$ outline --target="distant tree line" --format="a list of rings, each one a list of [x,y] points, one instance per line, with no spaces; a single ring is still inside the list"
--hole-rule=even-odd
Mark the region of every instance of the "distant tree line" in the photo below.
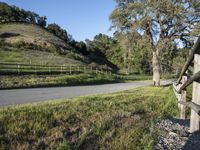
[[[44,16],[40,16],[36,13],[31,11],[26,11],[23,9],[18,8],[20,7],[13,6],[9,6],[8,4],[1,2],[0,3],[0,23],[18,22],[24,22],[29,23],[36,24],[44,28],[45,27],[47,23],[46,20],[47,18]]]

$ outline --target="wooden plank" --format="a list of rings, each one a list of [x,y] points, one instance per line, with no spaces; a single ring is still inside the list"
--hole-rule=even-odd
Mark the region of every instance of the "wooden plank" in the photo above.
[[[190,126],[190,132],[192,133],[196,131],[199,131],[200,119],[197,113],[193,110],[191,110]],[[200,105],[200,82],[198,81],[194,81],[193,85],[193,89],[192,102],[198,105]],[[200,71],[200,55],[196,54],[195,53],[194,62],[194,73],[195,73],[199,71]]]
[[[196,104],[193,102],[183,102],[181,101],[177,103],[180,103],[178,104],[184,105],[189,107],[193,110],[200,116],[200,105]]]
[[[180,84],[176,86],[175,82],[173,85],[173,87],[174,93],[176,97],[178,103],[178,107],[180,111],[180,119],[185,119],[185,111],[186,107],[185,105],[181,105],[180,101],[181,102],[184,102],[182,103],[186,102],[186,90],[183,90],[179,93],[177,92],[179,88],[183,85],[181,84]],[[183,76],[181,83],[185,83],[187,80],[187,76]]]
[[[180,119],[185,119],[185,114],[186,106],[184,105],[179,105],[180,111]],[[181,96],[180,101],[182,102],[186,102],[186,90],[182,90],[181,92]],[[184,83],[187,81],[187,76],[183,76],[181,82]]]
[[[196,53],[200,54],[200,37],[199,37],[196,43],[191,51],[191,53],[188,58],[182,70],[179,78],[177,82],[177,86],[179,84],[181,80],[183,75],[184,75],[186,71],[191,64],[194,58],[194,56]]]
[[[196,72],[195,73],[192,77],[191,77],[179,88],[178,93],[182,93],[180,92],[185,89],[187,87],[192,83],[194,82],[192,81],[198,81],[200,78],[200,70]]]

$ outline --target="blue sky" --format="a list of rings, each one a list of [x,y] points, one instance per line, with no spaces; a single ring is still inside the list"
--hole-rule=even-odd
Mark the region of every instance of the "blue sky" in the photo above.
[[[100,33],[103,33],[111,36],[113,32],[109,31],[109,27],[111,26],[111,23],[108,18],[110,14],[115,7],[115,3],[114,0],[1,0],[11,5],[15,5],[26,10],[30,10],[35,12],[42,16],[46,16],[47,18],[47,22],[50,23],[55,23],[59,24],[62,28],[66,29],[68,33],[72,35],[74,39],[78,41],[85,40],[86,38],[91,39],[96,35]]]

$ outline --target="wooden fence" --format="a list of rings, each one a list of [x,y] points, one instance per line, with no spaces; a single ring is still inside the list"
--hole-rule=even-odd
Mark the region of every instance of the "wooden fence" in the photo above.
[[[88,73],[107,73],[111,71],[107,70],[100,68],[89,66],[75,66],[63,64],[64,65],[47,65],[29,64],[11,63],[0,62],[0,73],[1,75],[8,74],[45,74],[71,74]]]
[[[179,110],[180,108],[180,117],[181,119],[185,119],[185,112],[186,106],[191,108],[190,127],[190,132],[192,133],[200,130],[200,37],[199,37],[196,43],[191,51],[191,54],[189,55],[187,60],[185,64],[182,69],[181,73],[177,81],[173,83],[173,88],[177,99]],[[193,83],[192,96],[192,100],[191,102],[187,102],[186,99],[186,88]],[[193,63],[193,59],[194,61],[194,72],[192,76],[190,78],[188,75],[188,69]]]

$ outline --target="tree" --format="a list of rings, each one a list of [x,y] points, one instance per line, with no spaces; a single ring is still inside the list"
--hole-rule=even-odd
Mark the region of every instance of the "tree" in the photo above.
[[[151,68],[149,60],[151,53],[150,55],[149,45],[145,43],[147,43],[145,38],[141,38],[143,37],[139,34],[137,33],[124,33],[116,32],[115,34],[115,38],[116,38],[119,45],[120,46],[123,59],[123,70],[124,70],[126,74],[135,73],[150,73],[150,68]]]
[[[69,43],[72,38],[72,37],[68,35],[67,31],[63,29],[58,25],[54,23],[52,24],[48,24],[47,29],[47,30],[55,35],[66,42],[67,43]]]
[[[199,8],[199,0],[158,0],[115,0],[117,4],[116,9],[111,13],[110,18],[112,22],[112,27],[121,33],[125,34],[129,34],[138,33],[144,38],[151,47],[149,48],[152,52],[153,80],[155,85],[158,86],[160,85],[161,63],[163,53],[167,53],[177,47],[177,44],[181,42],[185,47],[191,46],[193,42],[190,33],[193,29],[194,25],[200,21]]]
[[[20,7],[13,6],[9,6],[8,4],[0,2],[0,23],[18,22],[31,23],[36,24],[44,28],[46,27],[46,19],[48,19],[44,16],[42,17],[35,13],[30,11],[26,11],[23,9],[18,8]]]
[[[42,16],[44,17],[38,17],[37,24],[43,28],[47,27],[46,26],[46,18],[47,20],[46,16]]]

